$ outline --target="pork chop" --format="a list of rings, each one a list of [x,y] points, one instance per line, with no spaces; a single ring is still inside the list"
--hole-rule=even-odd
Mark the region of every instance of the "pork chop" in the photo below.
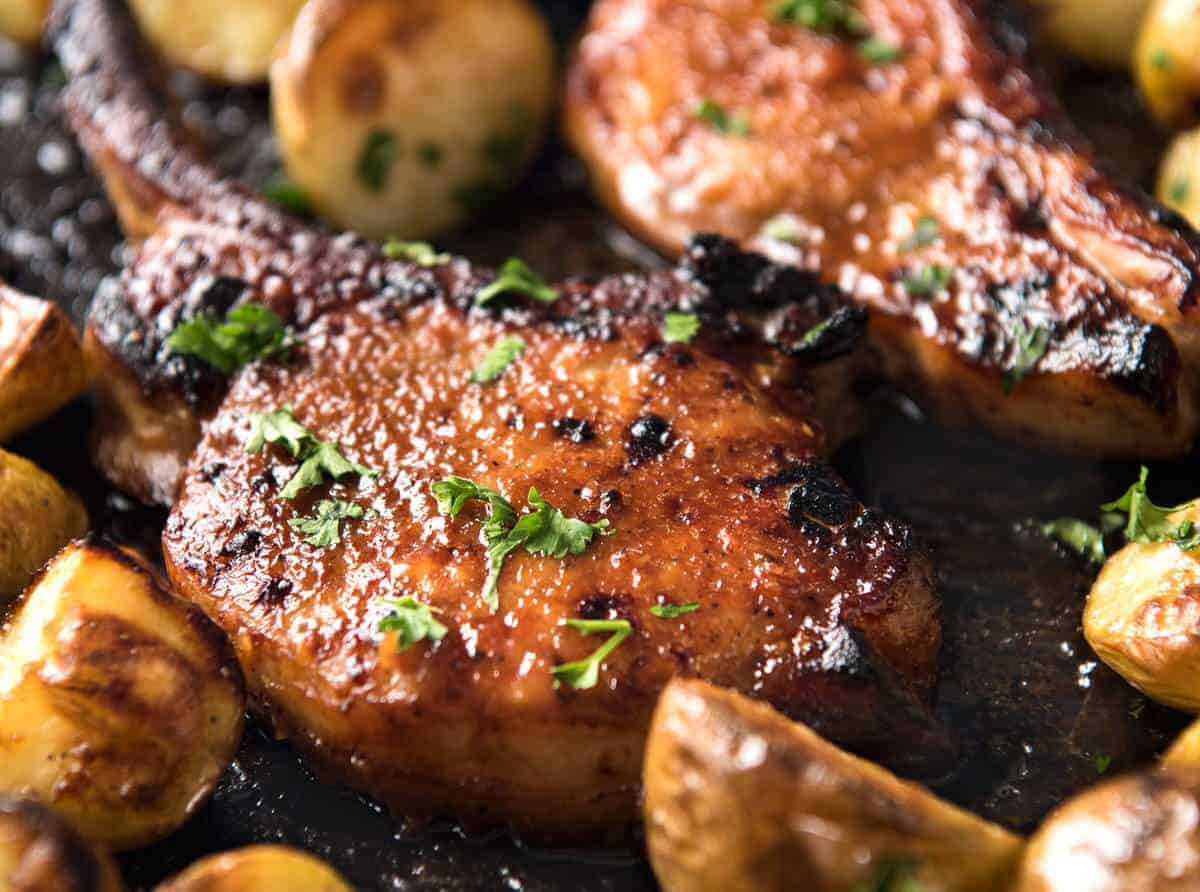
[[[165,106],[139,70],[137,37],[115,0],[67,0],[55,6],[55,39],[69,76],[69,118],[107,180],[129,232],[146,237],[121,281],[98,297],[88,329],[111,427],[100,439],[105,470],[147,497],[170,502],[187,467],[163,540],[171,581],[231,635],[257,707],[329,776],[370,793],[402,813],[444,813],[518,824],[547,836],[578,837],[634,819],[643,740],[656,694],[676,674],[703,678],[767,700],[849,746],[896,763],[920,752],[941,635],[930,561],[905,526],[859,504],[820,458],[845,412],[862,316],[811,275],[776,265],[714,237],[698,238],[677,270],[562,283],[553,302],[482,299],[495,274],[456,259],[427,266],[391,259],[365,240],[324,234],[278,212],[204,167],[168,123]],[[265,304],[290,323],[299,341],[288,353],[250,363],[232,378],[168,347],[168,334],[200,311]],[[480,503],[441,505],[431,486],[452,477],[489,488],[513,516],[496,532]],[[490,545],[517,530],[519,511],[563,537],[528,540],[498,563]],[[503,337],[522,341],[493,375],[476,372]],[[700,329],[691,336],[664,337],[668,312],[681,312]],[[318,441],[339,457],[324,476],[315,460]],[[597,621],[618,638],[587,636]]]
[[[1200,355],[1197,236],[1182,220],[1106,178],[1024,57],[1024,44],[997,4],[962,0],[862,0],[861,4],[762,0],[599,0],[575,54],[567,88],[566,132],[589,167],[599,196],[632,230],[667,253],[677,253],[694,231],[715,231],[835,280],[870,312],[870,331],[892,377],[952,422],[971,422],[1034,443],[1105,456],[1170,456],[1185,453],[1197,433],[1196,378]]]

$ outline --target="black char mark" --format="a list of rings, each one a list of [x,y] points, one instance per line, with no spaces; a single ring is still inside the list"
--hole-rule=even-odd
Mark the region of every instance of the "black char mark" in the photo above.
[[[794,526],[804,527],[813,522],[826,527],[840,526],[851,520],[859,510],[859,503],[827,464],[823,462],[809,462],[793,465],[771,476],[748,481],[747,485],[755,495],[763,495],[779,487],[790,486],[786,509],[789,520]]]
[[[590,423],[586,420],[568,416],[556,419],[552,423],[553,429],[558,436],[576,444],[581,444],[595,439],[595,433]]]
[[[669,423],[660,416],[653,414],[644,414],[633,421],[628,430],[627,451],[630,463],[636,466],[659,456],[669,448],[673,439]]]

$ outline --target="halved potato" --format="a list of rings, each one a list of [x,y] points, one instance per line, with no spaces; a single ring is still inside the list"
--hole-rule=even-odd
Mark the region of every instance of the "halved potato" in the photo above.
[[[1036,11],[1040,30],[1053,44],[1094,65],[1118,69],[1125,69],[1131,62],[1140,24],[1150,0],[1032,0],[1031,4]]]
[[[198,609],[166,593],[155,573],[133,554],[102,543],[80,542],[63,549],[23,597],[0,639],[0,792],[38,798],[54,808],[87,838],[118,849],[140,846],[168,835],[200,806],[231,761],[241,736],[245,701],[242,679],[229,644]]]
[[[1130,683],[1156,701],[1190,712],[1200,711],[1200,548],[1184,551],[1172,541],[1148,544],[1130,543],[1107,560],[1090,591],[1083,614],[1084,636],[1098,656]],[[1200,501],[1170,515],[1170,523],[1175,526],[1185,520],[1200,521]]]
[[[84,390],[87,384],[87,373],[79,339],[70,321],[56,304],[26,296],[0,283],[0,442],[6,441],[48,417]]]
[[[1134,53],[1134,75],[1149,108],[1162,122],[1178,127],[1194,119],[1196,100],[1200,95],[1200,0],[1152,0],[1142,22]]]
[[[646,836],[652,867],[667,892],[765,892],[802,889],[806,892],[843,892],[847,890],[920,888],[925,892],[1006,890],[1021,852],[1022,840],[1002,828],[967,813],[865,761],[848,754],[765,705],[697,681],[673,681],[662,694],[653,719],[644,766]]]
[[[257,845],[204,858],[180,874],[157,887],[156,892],[293,892],[298,889],[307,892],[352,892],[352,888],[337,872],[320,860],[299,850],[277,845]]]
[[[0,35],[26,46],[34,46],[39,42],[43,25],[50,6],[50,0],[0,0]]]
[[[1015,892],[1177,892],[1200,889],[1200,771],[1175,769],[1164,771],[1152,770],[1108,781],[1078,795],[1052,813],[1031,840],[1025,854]]]
[[[540,143],[554,96],[554,47],[547,25],[529,0],[313,0],[303,10],[271,69],[273,118],[288,176],[305,191],[316,210],[341,226],[371,237],[424,238],[450,227],[511,185]]]
[[[106,851],[87,842],[50,809],[32,800],[0,796],[0,890],[7,892],[121,892],[123,885],[115,864]]]
[[[306,0],[127,0],[142,30],[153,46],[172,63],[215,80],[233,83],[251,83],[265,80],[274,49],[290,28]]]
[[[19,456],[0,449],[0,605],[21,592],[41,567],[66,543],[81,536],[87,531],[88,521],[86,511],[77,497],[63,489],[55,479],[31,462]]]

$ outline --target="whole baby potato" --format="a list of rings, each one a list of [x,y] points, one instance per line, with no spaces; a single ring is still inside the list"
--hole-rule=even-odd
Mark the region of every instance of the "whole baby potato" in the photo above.
[[[1142,24],[1135,48],[1133,69],[1135,78],[1148,105],[1157,118],[1173,127],[1183,125],[1195,119],[1195,102],[1200,93],[1200,0],[1152,0]]]
[[[155,892],[293,892],[298,889],[307,892],[352,892],[352,887],[330,867],[318,859],[301,851],[280,845],[257,845],[207,857],[197,862],[177,876],[160,885]]]

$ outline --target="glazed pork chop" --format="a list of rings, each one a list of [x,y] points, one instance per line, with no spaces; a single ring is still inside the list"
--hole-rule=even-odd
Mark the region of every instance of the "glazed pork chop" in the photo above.
[[[869,311],[871,336],[893,378],[951,421],[976,423],[1023,440],[1105,456],[1167,456],[1185,453],[1197,432],[1196,377],[1200,361],[1199,255],[1196,235],[1179,219],[1103,176],[1040,80],[1027,70],[1021,38],[1000,18],[1000,6],[967,0],[864,0],[859,4],[746,0],[599,0],[576,52],[567,89],[566,130],[589,167],[600,197],[632,230],[669,254],[679,250],[694,231],[714,231],[835,280]]]
[[[696,239],[678,270],[561,283],[550,302],[513,294],[483,299],[496,274],[449,258],[427,266],[391,259],[360,238],[325,235],[274,210],[205,167],[171,128],[162,99],[147,86],[133,29],[114,0],[68,0],[56,6],[53,27],[67,74],[69,118],[107,180],[129,232],[145,237],[121,281],[97,298],[87,337],[105,398],[99,457],[106,471],[147,498],[175,502],[162,543],[172,583],[230,634],[258,709],[331,777],[368,792],[403,813],[446,813],[518,824],[546,836],[581,836],[634,819],[643,739],[657,693],[673,675],[700,677],[765,699],[836,740],[894,764],[922,753],[941,626],[929,560],[905,526],[859,504],[821,459],[844,420],[863,315],[808,273],[774,265],[715,236]],[[292,326],[297,344],[229,376],[168,348],[167,337],[183,320],[248,304],[267,305]],[[700,326],[691,338],[665,338],[666,313],[683,311]],[[495,544],[530,522],[549,526],[497,558]],[[488,497],[460,504],[433,491],[452,479]],[[490,374],[478,370],[506,337],[511,356]]]

